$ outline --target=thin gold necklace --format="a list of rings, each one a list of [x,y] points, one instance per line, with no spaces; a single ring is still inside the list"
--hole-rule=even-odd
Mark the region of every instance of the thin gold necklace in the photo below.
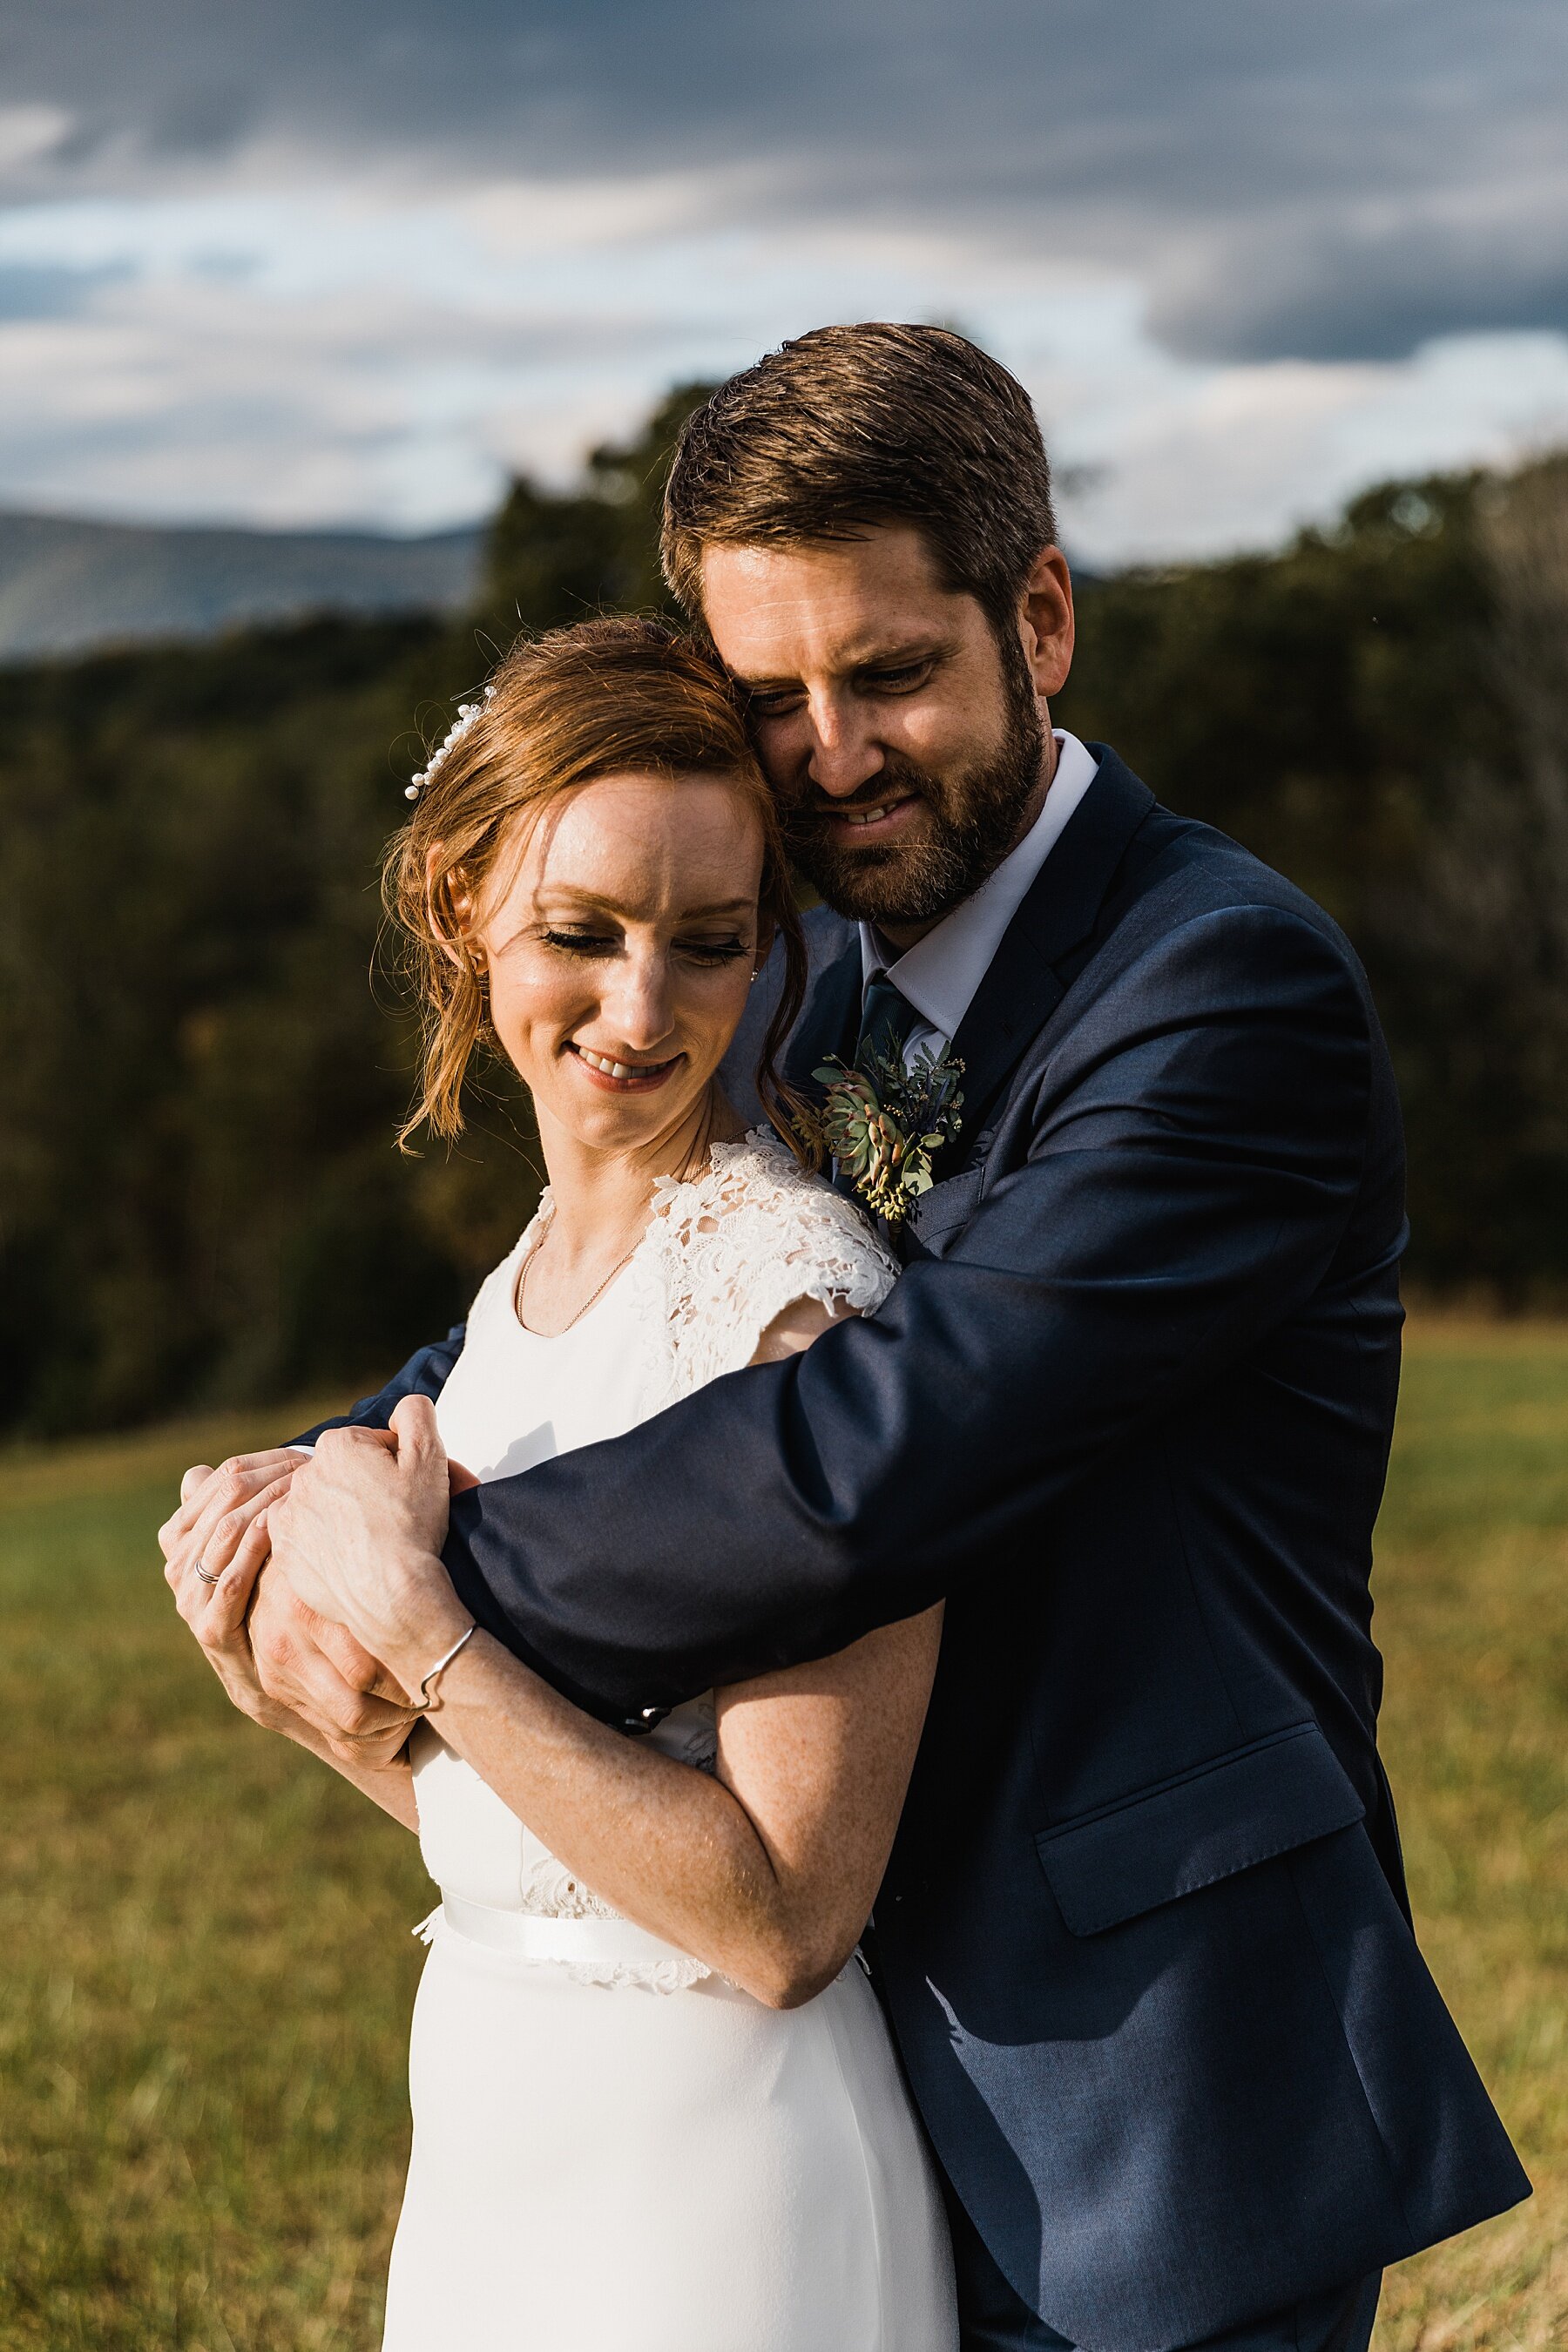
[[[637,1239],[612,1267],[595,1289],[557,1332],[547,1334],[535,1332],[533,1336],[560,1337],[571,1330],[595,1303],[635,1255],[643,1236],[639,1234]],[[533,1328],[526,1324],[523,1309],[528,1275],[548,1237],[546,1234],[523,1263],[517,1287],[515,1308],[519,1321],[526,1330]]]
[[[635,1255],[646,1232],[646,1226],[624,1255],[620,1257],[558,1332],[533,1336],[563,1337],[581,1320]],[[692,1171],[711,1150],[712,1108],[710,1099],[697,1140],[686,1156],[675,1179],[678,1183],[690,1181]],[[530,1330],[522,1313],[529,1271],[548,1240],[549,1226],[524,1261],[518,1278],[513,1309],[521,1327]]]

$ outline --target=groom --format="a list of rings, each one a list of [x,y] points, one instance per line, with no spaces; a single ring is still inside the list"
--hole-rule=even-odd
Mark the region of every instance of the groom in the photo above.
[[[468,1611],[519,1655],[631,1733],[694,1692],[819,1655],[947,1596],[943,1654],[922,1748],[874,1924],[878,1979],[950,2190],[968,2347],[1085,2347],[1095,2352],[1363,2352],[1384,2266],[1510,2205],[1529,2188],[1411,1936],[1392,1801],[1374,1744],[1381,1680],[1367,1580],[1397,1390],[1403,1158],[1392,1073],[1358,960],[1320,909],[1226,838],[1163,809],[1111,750],[1049,730],[1072,650],[1072,600],[1031,404],[1006,371],[950,331],[875,324],[811,333],[730,381],[689,424],[668,482],[664,547],[671,583],[741,684],[803,868],[824,897],[814,982],[789,1061],[795,1085],[873,1025],[902,1052],[947,1044],[964,1064],[963,1122],[900,1240],[907,1271],[881,1312],[836,1328],[805,1357],[726,1379],[627,1435],[457,1497],[444,1560]],[[274,1576],[254,1619],[261,1674],[297,1702],[300,1630]],[[409,1391],[437,1394],[462,1342],[456,1333],[352,1416],[379,1425]],[[351,1469],[386,1525],[395,1481],[382,1448],[358,1448]],[[316,1708],[342,1734],[365,1708],[318,1664]]]

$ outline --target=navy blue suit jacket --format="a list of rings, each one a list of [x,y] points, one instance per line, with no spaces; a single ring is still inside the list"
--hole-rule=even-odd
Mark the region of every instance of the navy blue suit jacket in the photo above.
[[[952,2184],[1016,2292],[1070,2341],[1110,2352],[1163,2352],[1382,2266],[1514,2203],[1529,2187],[1418,1951],[1408,1923],[1393,1807],[1374,1745],[1382,1664],[1371,1637],[1370,1564],[1398,1384],[1404,1156],[1394,1086],[1361,966],[1323,912],[1233,843],[1161,807],[1111,751],[1097,745],[1100,772],[1016,915],[954,1045],[966,1062],[964,1126],[907,1232],[905,1275],[875,1317],[833,1328],[801,1360],[731,1375],[631,1433],[458,1498],[446,1559],[468,1605],[506,1644],[602,1714],[627,1722],[709,1687],[824,1654],[946,1595],[946,1633],[928,1724],[874,1927],[880,1979],[916,2099]],[[797,1071],[853,1040],[861,977],[852,929],[839,924],[797,1034]],[[381,1422],[408,1388],[439,1391],[458,1334],[358,1410]]]

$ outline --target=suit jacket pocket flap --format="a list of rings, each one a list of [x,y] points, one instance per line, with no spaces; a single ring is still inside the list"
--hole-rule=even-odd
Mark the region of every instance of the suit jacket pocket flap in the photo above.
[[[978,1202],[982,1173],[980,1167],[972,1167],[935,1183],[929,1192],[916,1199],[910,1211],[908,1224],[922,1244],[929,1244],[940,1236],[948,1237],[973,1217]]]
[[[1317,1723],[1308,1722],[1250,1743],[1172,1781],[1144,1790],[1110,1808],[1037,1835],[1038,1855],[1069,1932],[1089,1937],[1357,1822],[1365,1810]]]

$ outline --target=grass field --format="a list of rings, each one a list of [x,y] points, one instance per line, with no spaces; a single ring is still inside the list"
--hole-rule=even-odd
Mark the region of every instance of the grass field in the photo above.
[[[171,1610],[153,1538],[179,1468],[267,1433],[233,1423],[106,1444],[0,1455],[0,2345],[5,2352],[370,2352],[379,2340],[380,2284],[405,2158],[405,2032],[421,1952],[407,1932],[430,1901],[413,1843],[309,1760],[233,1717]],[[1432,1323],[1415,1328],[1378,1568],[1379,1632],[1390,1663],[1385,1735],[1426,1949],[1539,2186],[1533,2204],[1405,2266],[1388,2281],[1377,2352],[1548,2352],[1568,2336],[1568,1330]]]

